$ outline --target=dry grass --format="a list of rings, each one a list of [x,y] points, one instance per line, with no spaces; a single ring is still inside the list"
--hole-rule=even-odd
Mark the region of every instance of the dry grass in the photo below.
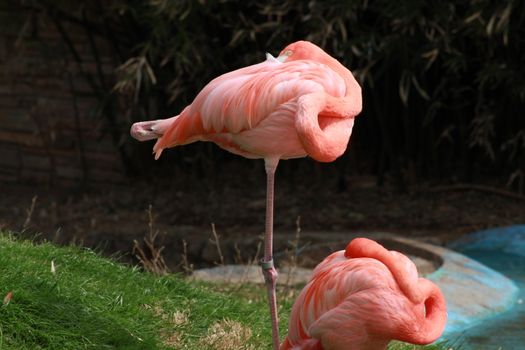
[[[154,220],[155,218],[152,211],[152,205],[150,205],[147,211],[148,217],[148,234],[143,238],[144,245],[139,244],[138,240],[133,240],[134,243],[132,253],[137,258],[144,269],[158,276],[166,275],[169,271],[162,254],[165,246],[157,246],[156,240],[160,231],[154,229]]]
[[[218,263],[217,262],[215,263],[220,265],[220,266],[224,266],[224,257],[221,249],[220,242],[220,237],[217,233],[216,231],[215,224],[213,223],[211,223],[211,227],[212,231],[213,239],[210,239],[210,242],[215,245],[220,259],[220,262]]]
[[[34,195],[32,198],[31,204],[29,208],[26,211],[26,218],[23,225],[21,229],[21,232],[23,232],[27,230],[28,229],[32,219],[36,204],[38,197],[37,195]]]
[[[247,350],[254,350],[254,346],[246,344],[252,335],[252,331],[238,322],[225,319],[212,325],[208,331],[207,335],[200,340],[199,344],[203,349],[212,350],[228,350],[232,349]]]
[[[165,328],[161,329],[160,334],[161,338],[163,339],[163,343],[167,346],[173,347],[181,344],[182,340],[182,334],[178,329],[189,324],[189,318],[187,314],[179,311],[174,311],[176,312],[170,314],[164,313],[166,312],[161,313],[163,320],[167,321],[169,324],[173,325],[173,329]]]
[[[187,241],[183,239],[182,241],[183,247],[183,251],[181,255],[181,265],[182,269],[186,275],[191,275],[193,272],[193,264],[190,263],[188,259],[188,254]]]
[[[187,312],[177,310],[173,312],[169,312],[165,309],[159,305],[153,306],[144,303],[143,308],[151,310],[153,314],[163,320],[168,326],[164,327],[160,329],[159,334],[162,340],[163,344],[169,347],[173,347],[178,346],[183,342],[183,337],[181,329],[183,327],[189,325],[189,316]]]

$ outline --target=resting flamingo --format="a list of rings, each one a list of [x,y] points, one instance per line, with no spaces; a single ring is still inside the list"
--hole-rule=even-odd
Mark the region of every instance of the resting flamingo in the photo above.
[[[279,160],[309,156],[320,162],[331,162],[344,153],[350,137],[355,117],[362,109],[361,88],[350,71],[316,45],[306,41],[299,41],[286,46],[276,59],[268,54],[264,62],[236,70],[217,77],[205,86],[190,105],[178,115],[171,118],[135,123],[131,129],[131,135],[139,141],[158,139],[153,149],[157,160],[164,149],[197,141],[212,141],[222,148],[235,154],[254,159],[264,159],[267,176],[267,190],[264,257],[261,264],[267,287],[272,323],[273,347],[278,350],[279,344],[277,311],[275,290],[277,275],[273,262],[273,216],[274,176]]]
[[[418,344],[428,344],[434,341],[442,334],[447,319],[445,300],[439,288],[429,280],[419,277],[414,263],[404,255],[395,251],[389,251],[374,241],[364,238],[356,238],[347,245],[346,250],[335,252],[329,256],[315,268],[311,279],[295,301],[289,323],[289,334],[281,346],[281,350],[384,350],[392,339]]]

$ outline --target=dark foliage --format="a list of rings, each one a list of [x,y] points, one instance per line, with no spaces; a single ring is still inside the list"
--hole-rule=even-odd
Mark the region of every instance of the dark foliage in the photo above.
[[[318,44],[352,70],[364,88],[364,110],[356,125],[350,153],[337,162],[336,167],[342,179],[349,170],[376,173],[380,183],[392,177],[401,189],[421,179],[455,178],[464,181],[479,181],[486,176],[498,178],[499,182],[522,192],[525,166],[525,117],[523,113],[525,88],[525,2],[486,0],[449,1],[402,0],[398,2],[385,0],[277,1],[206,1],[139,0],[129,1],[61,1],[27,0],[10,2],[31,16],[45,16],[54,22],[71,54],[76,56],[63,24],[83,27],[90,34],[93,53],[97,56],[96,40],[103,40],[111,47],[115,61],[116,77],[111,81],[102,74],[84,76],[101,101],[100,117],[106,119],[123,160],[133,170],[137,159],[149,159],[147,148],[122,139],[132,122],[177,114],[210,79],[224,72],[261,61],[266,51],[276,54],[287,44],[298,39],[306,39]],[[172,152],[172,159],[206,170],[228,155],[210,145],[199,145],[188,151]]]

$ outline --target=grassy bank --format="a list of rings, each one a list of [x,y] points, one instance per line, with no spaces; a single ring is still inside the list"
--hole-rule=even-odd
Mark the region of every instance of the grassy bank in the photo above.
[[[101,257],[93,251],[74,247],[58,247],[48,243],[40,244],[19,240],[8,234],[2,234],[0,238],[0,294],[4,301],[0,308],[0,349],[218,349],[267,349],[270,343],[269,322],[263,292],[252,286],[237,288],[195,284],[176,276],[159,277],[122,265],[115,261]],[[292,303],[289,298],[282,305],[281,314],[283,335],[286,329],[286,320]],[[396,345],[395,350],[420,348]]]

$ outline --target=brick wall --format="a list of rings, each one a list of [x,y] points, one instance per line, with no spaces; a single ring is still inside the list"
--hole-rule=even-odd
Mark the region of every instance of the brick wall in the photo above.
[[[52,20],[42,15],[17,12],[0,8],[0,85],[0,182],[15,182],[73,186],[81,183],[118,182],[123,180],[124,169],[114,141],[108,129],[107,116],[100,114],[100,102],[85,78],[84,73],[97,78],[97,65],[86,33],[81,26],[63,24],[83,63],[78,65]],[[111,85],[115,64],[112,57],[103,53],[111,51],[95,38],[105,83]]]

